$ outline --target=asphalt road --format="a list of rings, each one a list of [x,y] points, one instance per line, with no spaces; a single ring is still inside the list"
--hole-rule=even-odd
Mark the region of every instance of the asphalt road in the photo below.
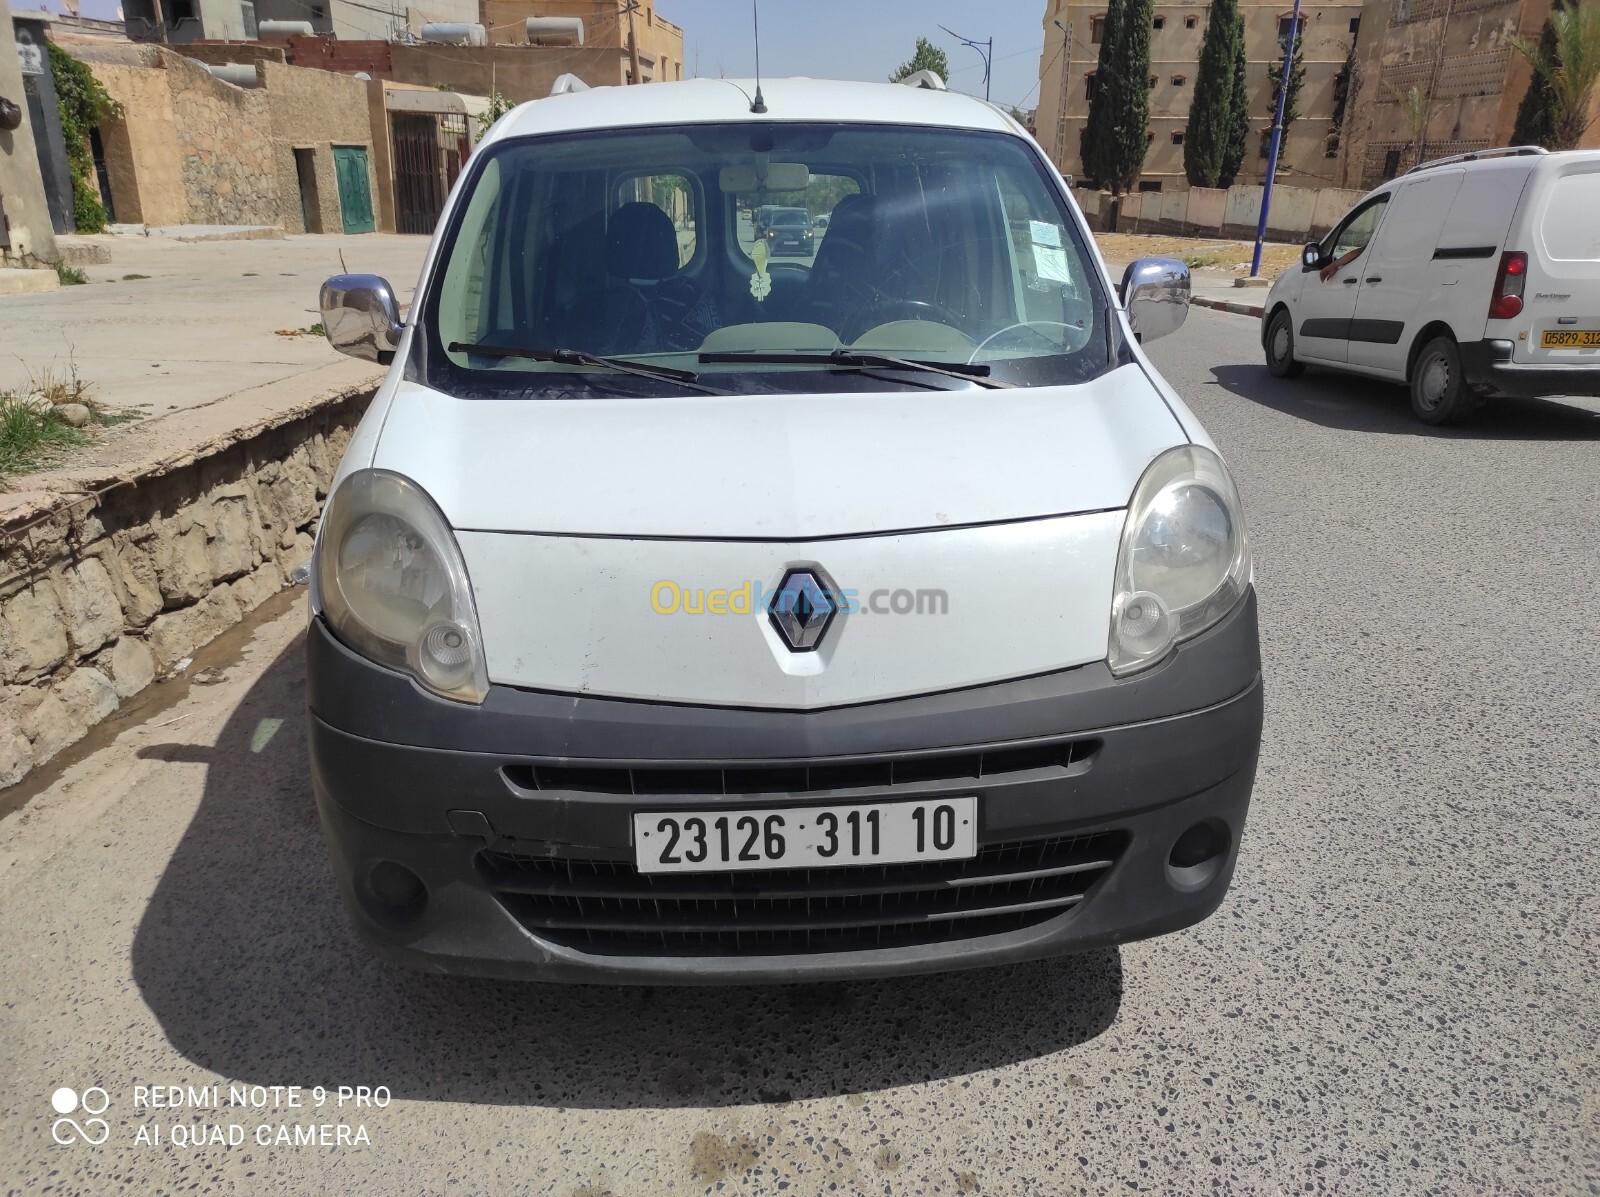
[[[1232,461],[1252,521],[1268,680],[1268,722],[1254,806],[1234,890],[1216,917],[1180,935],[1050,964],[904,981],[759,990],[664,991],[546,988],[442,979],[393,971],[354,946],[337,905],[305,778],[298,612],[291,608],[203,654],[194,683],[171,683],[0,824],[0,1073],[4,1083],[0,1189],[13,1193],[536,1192],[566,1197],[701,1192],[1046,1194],[1088,1192],[1572,1193],[1600,1186],[1600,879],[1600,638],[1595,632],[1600,416],[1575,406],[1501,403],[1468,431],[1438,434],[1411,423],[1399,390],[1322,376],[1278,384],[1261,369],[1252,320],[1200,311],[1155,353]],[[243,1146],[136,1144],[138,1127],[192,1122],[194,1113],[135,1108],[134,1085],[388,1086],[386,1109],[280,1108],[198,1115],[201,1125],[242,1126]],[[59,1086],[106,1088],[108,1143],[53,1145],[50,1093]],[[326,1123],[360,1126],[370,1142],[327,1147],[255,1142],[256,1127]]]

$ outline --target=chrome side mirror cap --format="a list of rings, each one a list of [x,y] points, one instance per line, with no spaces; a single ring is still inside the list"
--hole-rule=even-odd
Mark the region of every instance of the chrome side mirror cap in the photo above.
[[[352,357],[385,365],[391,364],[398,349],[403,330],[397,302],[390,284],[380,276],[361,274],[335,275],[322,285],[319,304],[325,336],[334,348]]]
[[[1302,255],[1302,263],[1303,269],[1308,271],[1320,268],[1322,264],[1322,249],[1320,243],[1309,243],[1303,246]]]
[[[1185,322],[1191,299],[1191,280],[1188,268],[1183,262],[1165,256],[1138,259],[1126,268],[1120,289],[1130,325],[1141,343],[1148,343],[1178,330]]]

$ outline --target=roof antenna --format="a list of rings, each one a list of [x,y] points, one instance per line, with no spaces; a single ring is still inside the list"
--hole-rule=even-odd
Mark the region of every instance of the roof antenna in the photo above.
[[[761,85],[760,51],[759,40],[759,0],[752,0],[752,9],[755,39],[756,85],[755,96],[749,111],[754,114],[766,114],[768,110],[763,97]]]

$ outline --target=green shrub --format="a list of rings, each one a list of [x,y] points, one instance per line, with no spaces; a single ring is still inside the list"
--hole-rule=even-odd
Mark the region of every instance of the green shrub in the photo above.
[[[51,41],[48,48],[52,78],[57,95],[63,137],[69,160],[73,192],[73,215],[76,232],[93,233],[103,231],[107,223],[107,215],[96,184],[90,136],[91,129],[104,121],[122,116],[122,107],[105,90],[86,65],[73,57]]]

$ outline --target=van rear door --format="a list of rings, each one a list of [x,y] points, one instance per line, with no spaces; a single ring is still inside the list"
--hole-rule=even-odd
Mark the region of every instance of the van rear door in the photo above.
[[[1529,271],[1525,288],[1523,322],[1517,332],[1527,331],[1526,339],[1516,337],[1513,360],[1544,365],[1569,364],[1600,367],[1600,153],[1555,155],[1541,163],[1518,224],[1527,245],[1507,248],[1524,248],[1529,255]]]

